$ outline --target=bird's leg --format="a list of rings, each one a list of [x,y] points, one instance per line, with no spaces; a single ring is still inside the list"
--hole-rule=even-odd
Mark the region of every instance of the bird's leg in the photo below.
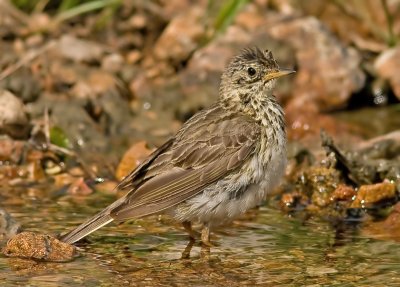
[[[181,259],[189,259],[190,257],[190,253],[195,242],[196,241],[192,238],[191,237],[184,251],[182,252]]]
[[[194,240],[198,237],[199,237],[199,234],[195,231],[192,229],[192,225],[190,221],[186,221],[182,222],[182,224],[186,232],[188,233],[190,238]]]
[[[208,224],[204,224],[201,234],[201,239],[202,243],[206,246],[213,246],[210,241],[210,229]]]

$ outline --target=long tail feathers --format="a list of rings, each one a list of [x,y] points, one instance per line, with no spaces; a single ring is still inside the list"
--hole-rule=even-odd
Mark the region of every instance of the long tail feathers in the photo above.
[[[109,208],[106,208],[106,209],[99,213],[76,228],[70,232],[62,236],[60,240],[66,243],[71,244],[75,243],[76,242],[90,234],[100,228],[109,223],[113,221],[113,219],[110,215],[109,212]]]
[[[76,242],[90,234],[100,228],[113,221],[114,219],[110,214],[114,208],[124,203],[125,201],[125,197],[122,197],[91,218],[83,223],[73,230],[66,234],[61,237],[60,240],[68,244],[72,244]]]

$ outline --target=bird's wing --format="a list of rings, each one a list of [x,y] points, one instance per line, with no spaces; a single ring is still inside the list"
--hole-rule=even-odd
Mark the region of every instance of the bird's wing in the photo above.
[[[199,113],[190,119],[182,128],[171,143],[140,169],[135,171],[124,180],[120,186],[125,188],[134,187],[119,204],[110,210],[111,217],[116,220],[124,220],[134,217],[139,217],[160,212],[192,197],[210,184],[222,178],[242,165],[245,160],[255,151],[255,146],[261,131],[258,124],[246,116],[227,112],[217,105],[210,109]]]

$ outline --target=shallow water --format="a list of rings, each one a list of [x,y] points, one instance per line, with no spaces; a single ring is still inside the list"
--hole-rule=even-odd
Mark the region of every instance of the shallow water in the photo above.
[[[189,286],[325,286],[400,286],[400,242],[372,239],[356,228],[349,227],[340,232],[325,221],[309,220],[305,222],[300,219],[287,216],[277,209],[272,199],[270,204],[266,203],[233,224],[217,231],[211,240],[219,245],[208,250],[195,243],[188,258],[180,259],[189,241],[182,228],[166,217],[155,216],[133,221],[117,226],[112,224],[96,232],[89,237],[90,242],[79,245],[81,256],[69,263],[37,263],[0,256],[0,286]],[[56,234],[69,230],[114,200],[112,196],[96,193],[86,197],[64,196],[51,191],[51,184],[44,184],[43,187],[21,188],[0,192],[9,196],[2,198],[2,206],[16,218],[26,230]],[[382,110],[366,111],[353,118],[378,118],[390,120],[391,125],[384,125],[389,132],[400,125],[390,109],[389,116]],[[351,122],[351,116],[342,113],[339,117]],[[375,130],[374,134],[382,134],[382,130]],[[356,120],[360,127],[364,125],[362,121]]]
[[[0,278],[1,286],[124,286],[128,283],[133,286],[188,286],[240,286],[247,285],[280,286],[400,286],[400,243],[375,240],[362,236],[356,229],[348,232],[339,240],[335,231],[328,223],[310,220],[304,223],[299,219],[289,217],[267,204],[259,209],[251,212],[244,218],[221,230],[211,239],[219,245],[208,252],[195,243],[188,259],[181,259],[182,253],[189,241],[183,230],[167,218],[155,216],[126,223],[119,226],[113,225],[102,229],[90,236],[90,243],[80,245],[81,256],[70,263],[39,263],[34,266],[22,260],[0,257]],[[28,197],[25,201],[9,207],[9,211],[29,230],[44,231],[56,233],[70,228],[81,221],[111,200],[96,200],[97,207],[76,208],[76,201],[63,199],[44,202],[33,200]],[[79,206],[86,206],[98,196],[93,195],[79,202]],[[32,219],[27,214],[35,214]]]

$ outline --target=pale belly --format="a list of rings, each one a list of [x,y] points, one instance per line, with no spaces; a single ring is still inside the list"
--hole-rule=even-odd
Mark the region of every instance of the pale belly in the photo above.
[[[255,159],[248,165],[245,174],[243,171],[225,178],[206,188],[203,192],[171,209],[169,212],[176,220],[181,221],[199,222],[210,226],[214,226],[229,222],[250,209],[258,205],[266,199],[267,195],[279,182],[284,172],[286,164],[286,154],[281,150],[272,153],[271,159],[267,165],[262,164]]]

